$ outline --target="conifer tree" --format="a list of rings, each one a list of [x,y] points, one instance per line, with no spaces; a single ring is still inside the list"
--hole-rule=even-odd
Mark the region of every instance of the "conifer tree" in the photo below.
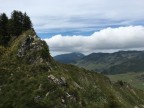
[[[23,15],[22,12],[14,10],[11,15],[11,19],[10,24],[11,27],[9,28],[13,29],[10,31],[12,31],[12,35],[17,36],[21,34],[22,32],[23,19]]]
[[[28,17],[26,13],[24,13],[23,18],[23,31],[24,31],[28,30],[32,28],[32,24],[30,19],[29,16]]]
[[[18,36],[23,32],[32,28],[32,24],[30,19],[28,15],[25,12],[24,14],[20,11],[18,11],[14,10],[11,15],[11,17],[9,20],[5,13],[2,13],[0,16],[0,45],[7,45],[8,43],[11,39],[12,38],[16,36]]]
[[[2,13],[0,16],[0,44],[2,45],[6,45],[8,40],[9,40],[7,31],[8,25],[8,18],[5,13]]]

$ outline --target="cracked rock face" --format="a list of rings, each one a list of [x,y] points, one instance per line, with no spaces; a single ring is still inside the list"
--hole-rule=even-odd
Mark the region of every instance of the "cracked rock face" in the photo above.
[[[18,54],[17,52],[18,57],[22,57],[26,55],[28,51],[33,51],[34,50],[38,51],[42,49],[41,41],[36,35],[34,36],[29,35],[23,42],[18,50]]]
[[[32,64],[36,64],[41,63],[48,62],[47,58],[51,55],[48,55],[48,53],[49,53],[47,49],[49,49],[45,47],[47,44],[45,42],[35,35],[34,36],[28,35],[30,36],[27,36],[25,40],[21,41],[23,42],[21,43],[17,53],[17,56],[20,58],[25,58],[23,57],[27,58],[28,63]],[[43,57],[44,56],[46,57]]]

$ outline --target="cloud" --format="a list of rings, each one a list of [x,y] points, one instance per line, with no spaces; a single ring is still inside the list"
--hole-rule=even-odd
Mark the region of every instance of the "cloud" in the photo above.
[[[51,50],[60,52],[61,51],[90,51],[99,50],[101,51],[107,49],[120,49],[139,47],[144,47],[142,42],[143,38],[144,14],[144,0],[87,0],[42,0],[38,1],[32,0],[0,0],[0,12],[4,12],[10,16],[13,10],[19,10],[23,12],[27,12],[31,19],[33,23],[35,29],[37,33],[49,33],[49,37],[55,34],[64,34],[62,35],[57,35],[49,39],[46,39],[50,46]],[[71,36],[62,36],[68,34]],[[84,35],[88,35],[93,34],[89,36],[83,36]],[[72,36],[73,33],[77,36]],[[136,26],[140,24],[142,26]],[[126,27],[120,27],[122,26],[128,26]],[[102,31],[95,32],[99,30]],[[106,28],[111,27],[113,28]]]
[[[43,0],[39,1],[31,0],[0,0],[0,7],[1,7],[0,11],[9,14],[14,10],[19,10],[24,12],[26,11],[31,18],[35,28],[37,32],[42,32],[43,30],[49,32],[53,31],[53,29],[57,29],[62,30],[60,29],[66,30],[70,28],[73,29],[81,29],[87,27],[87,28],[96,27],[104,28],[105,27],[116,25],[126,26],[131,25],[136,25],[141,24],[144,20],[144,9],[144,0],[137,0],[139,1],[133,0],[82,0]]]
[[[120,49],[123,50],[136,48],[144,48],[144,27],[142,26],[127,26],[128,27],[109,28],[111,27],[93,33],[92,35],[88,36],[84,36],[80,35],[76,36],[68,36],[56,35],[50,38],[46,39],[44,39],[47,43],[49,46],[51,51],[54,52],[92,52],[108,50],[116,50]]]

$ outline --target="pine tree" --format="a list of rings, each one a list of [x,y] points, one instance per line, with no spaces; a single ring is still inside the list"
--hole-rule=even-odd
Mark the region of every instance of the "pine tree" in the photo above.
[[[16,10],[12,12],[10,21],[9,22],[9,28],[11,28],[11,30],[9,29],[11,35],[16,36],[17,36],[23,32],[32,28],[32,24],[30,19],[28,15],[25,13],[23,14],[22,12],[18,11],[16,11]]]
[[[8,27],[8,18],[5,13],[2,13],[0,16],[0,44],[2,45],[6,45],[9,39],[7,31]]]
[[[29,16],[28,17],[26,13],[24,13],[23,18],[23,31],[24,31],[28,30],[32,28],[32,24],[30,19]]]
[[[11,39],[12,38],[16,36],[18,36],[23,32],[27,30],[32,29],[32,25],[31,21],[29,17],[26,13],[23,14],[22,12],[14,10],[11,15],[11,17],[9,20],[5,13],[1,14],[0,17],[0,45],[7,45],[8,43]]]
[[[9,25],[12,30],[10,31],[12,31],[12,35],[17,36],[21,34],[22,32],[23,19],[23,15],[22,12],[18,11],[16,11],[14,10],[11,15],[11,18],[10,25]]]

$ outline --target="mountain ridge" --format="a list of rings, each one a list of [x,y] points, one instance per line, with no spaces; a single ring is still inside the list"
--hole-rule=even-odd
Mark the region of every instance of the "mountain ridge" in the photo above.
[[[71,52],[73,53],[63,54],[55,56],[54,57],[55,60],[58,61],[59,61],[63,63],[76,63],[76,61],[84,57],[84,54],[77,52]]]
[[[144,51],[118,51],[120,52],[110,53],[93,53],[93,55],[89,55],[84,58],[80,61],[78,61],[76,65],[84,67],[88,66],[88,70],[89,69],[93,68],[91,69],[94,70],[98,72],[101,71],[99,72],[107,73],[102,71],[107,71],[108,73],[108,70],[110,75],[112,72],[112,75],[113,73],[114,75],[116,71],[120,71],[116,73],[116,74],[118,73],[127,72],[125,71],[126,70],[129,71],[133,71],[129,69],[131,68],[130,67],[128,68],[122,64],[125,62],[130,62],[128,61],[133,60],[137,57],[141,55],[142,57],[143,55],[142,56],[143,52]],[[117,69],[113,70],[111,69],[116,67],[116,66],[120,68],[119,70]],[[125,67],[125,69],[124,71],[123,67],[124,69]],[[92,64],[92,68],[91,66]],[[124,66],[121,66],[122,65]]]
[[[91,70],[98,72],[101,72],[105,74],[119,74],[127,72],[143,72],[144,70],[143,66],[144,64],[144,51],[136,51],[132,50],[134,51],[120,51],[112,53],[92,53],[88,55],[87,55],[82,58],[78,60],[74,63],[68,62],[71,64],[73,64],[77,66],[82,67],[86,69]],[[61,62],[60,60],[59,62]]]

